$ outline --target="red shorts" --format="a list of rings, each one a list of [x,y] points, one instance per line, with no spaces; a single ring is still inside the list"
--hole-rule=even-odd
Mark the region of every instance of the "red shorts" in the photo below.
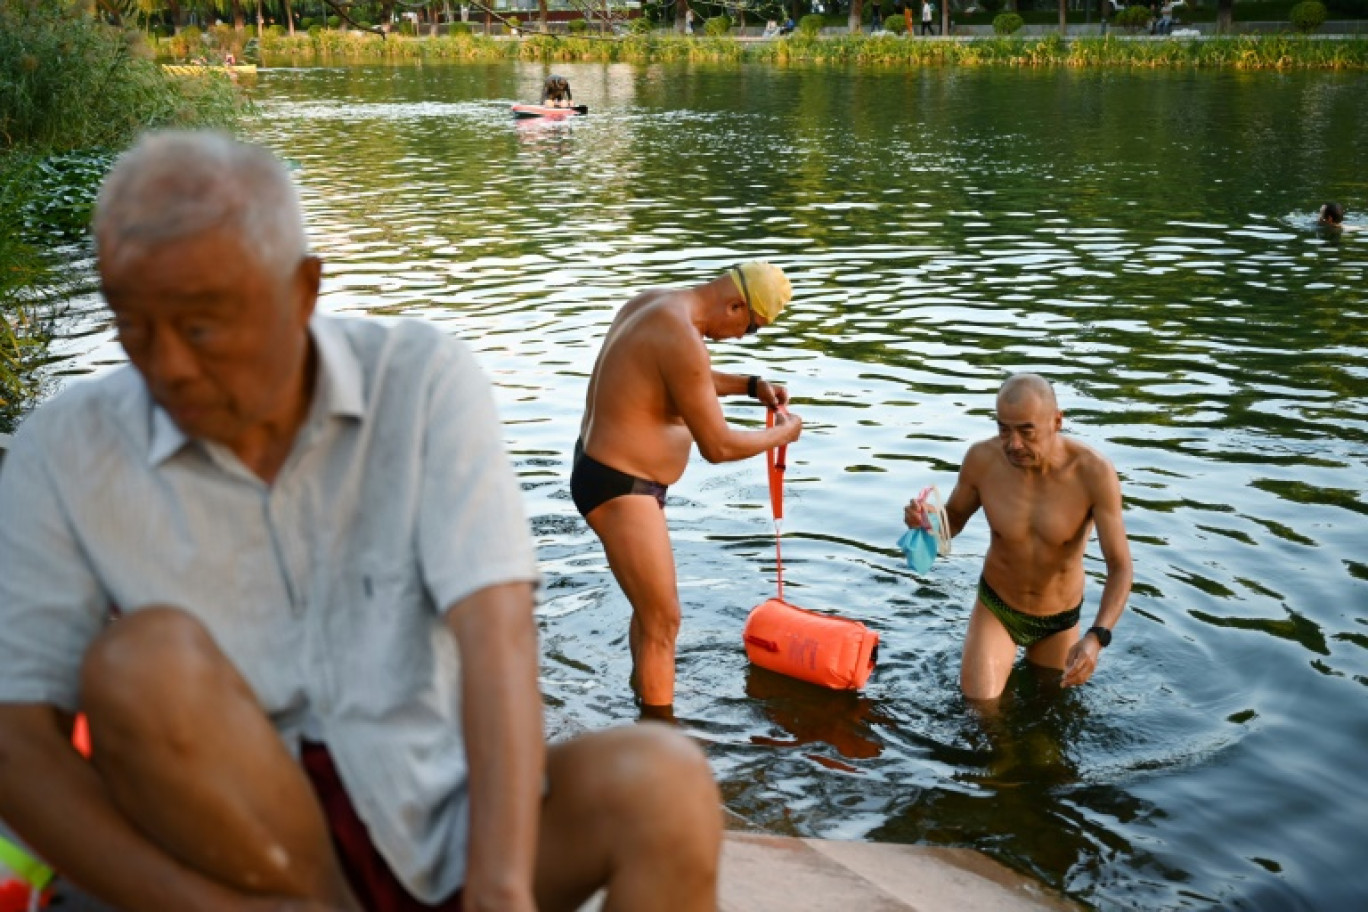
[[[344,788],[327,748],[320,743],[302,742],[301,762],[313,786],[327,819],[336,850],[351,887],[362,907],[371,912],[460,912],[462,905],[460,891],[438,905],[427,905],[412,897],[394,875],[371,841],[366,827],[357,814]]]

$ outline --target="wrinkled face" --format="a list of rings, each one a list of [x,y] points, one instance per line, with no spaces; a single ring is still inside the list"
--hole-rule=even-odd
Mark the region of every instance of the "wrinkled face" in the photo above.
[[[997,422],[999,437],[1005,456],[1014,467],[1031,468],[1041,466],[1052,450],[1058,433],[1062,425],[1062,413],[1051,407],[1043,398],[1033,395],[1022,395],[1009,402],[1000,395],[997,402]]]
[[[302,377],[308,351],[307,323],[316,297],[320,268],[317,259],[308,256],[286,273],[264,267],[232,230],[214,229],[193,237],[153,246],[120,249],[117,240],[101,256],[100,271],[104,296],[113,312],[120,343],[156,401],[188,436],[231,445],[245,434],[297,409],[307,393]]]

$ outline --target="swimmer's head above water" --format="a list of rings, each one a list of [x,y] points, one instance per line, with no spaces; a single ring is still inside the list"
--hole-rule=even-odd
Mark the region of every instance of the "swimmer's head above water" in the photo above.
[[[1336,226],[1342,225],[1344,214],[1344,207],[1340,204],[1336,202],[1327,202],[1321,206],[1318,215],[1318,222],[1322,224]]]

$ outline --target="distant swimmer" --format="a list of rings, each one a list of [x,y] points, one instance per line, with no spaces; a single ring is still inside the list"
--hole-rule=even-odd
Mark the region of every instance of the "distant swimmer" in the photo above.
[[[1029,662],[1062,671],[1062,686],[1078,686],[1089,680],[1123,610],[1132,586],[1132,562],[1122,516],[1122,500],[1118,475],[1113,465],[1096,450],[1061,434],[1062,417],[1050,382],[1035,374],[1016,374],[1003,383],[996,400],[998,436],[974,443],[966,453],[955,488],[945,506],[952,536],[982,507],[992,533],[963,650],[960,683],[965,696],[974,701],[995,701],[1004,690],[1019,647],[1025,647]],[[1078,631],[1084,591],[1083,554],[1094,526],[1107,569],[1097,617],[1080,640]],[[924,510],[915,499],[906,506],[904,517],[908,527],[924,526]]]
[[[667,487],[683,475],[693,443],[711,464],[742,460],[798,439],[803,424],[799,416],[779,414],[773,428],[743,432],[727,425],[718,397],[745,394],[772,409],[788,402],[787,390],[760,378],[723,373],[712,368],[705,340],[736,339],[774,323],[791,296],[790,282],[779,267],[756,261],[735,266],[707,283],[687,289],[649,289],[626,303],[611,323],[592,374],[571,477],[571,492],[575,505],[602,542],[610,567],[632,606],[629,640],[633,663],[633,686],[647,716],[669,718],[674,694],[675,644],[681,616],[673,557],[664,510]]]
[[[573,100],[569,82],[564,76],[550,75],[545,79],[541,99],[541,105],[551,107],[570,107]]]
[[[1317,218],[1318,224],[1333,227],[1342,227],[1344,216],[1344,207],[1339,203],[1331,201],[1324,204],[1320,207]]]

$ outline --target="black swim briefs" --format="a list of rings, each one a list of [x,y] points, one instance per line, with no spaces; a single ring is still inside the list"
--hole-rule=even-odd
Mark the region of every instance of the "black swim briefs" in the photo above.
[[[629,495],[648,495],[654,497],[663,510],[668,486],[651,480],[638,478],[598,462],[583,451],[582,439],[576,441],[570,486],[572,498],[581,515],[586,516],[600,505],[617,497]]]

